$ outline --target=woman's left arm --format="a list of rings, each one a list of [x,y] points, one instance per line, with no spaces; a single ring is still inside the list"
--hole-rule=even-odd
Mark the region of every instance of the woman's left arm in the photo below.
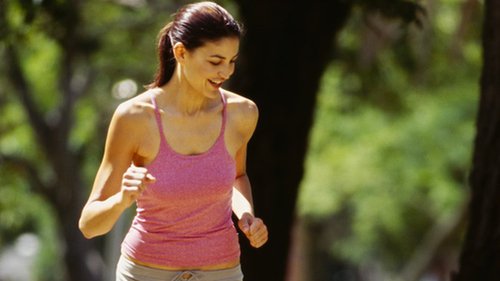
[[[268,230],[262,219],[255,217],[253,207],[253,203],[252,190],[249,178],[246,172],[246,164],[247,144],[255,129],[258,117],[258,111],[256,105],[251,102],[251,106],[247,107],[249,109],[248,114],[242,123],[243,133],[244,137],[243,138],[242,145],[236,154],[235,160],[236,162],[236,170],[237,176],[234,183],[232,201],[232,209],[239,220],[238,225],[241,230],[249,240],[251,245],[257,249],[266,243],[268,239]]]
[[[238,176],[235,181],[233,189],[232,204],[233,211],[239,220],[238,225],[241,230],[249,240],[251,245],[257,249],[266,243],[268,239],[268,233],[267,228],[262,219],[255,217],[253,209],[253,201],[251,187],[249,179],[246,173],[238,173]]]

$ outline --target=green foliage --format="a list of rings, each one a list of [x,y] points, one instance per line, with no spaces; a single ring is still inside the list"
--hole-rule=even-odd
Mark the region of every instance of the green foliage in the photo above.
[[[32,231],[25,222],[29,220],[32,213],[32,205],[23,198],[26,197],[27,191],[11,188],[14,186],[22,187],[23,185],[21,179],[16,179],[8,176],[8,172],[5,168],[0,171],[0,176],[7,180],[0,192],[0,230],[2,234],[0,242],[0,246],[6,245],[6,242],[11,242],[20,231]]]
[[[58,45],[34,28],[28,35],[24,43],[30,46],[30,48],[20,48],[22,58],[22,65],[28,79],[34,90],[36,103],[43,112],[48,112],[52,109],[57,107],[59,101],[58,96],[57,82],[58,82],[57,76],[59,72],[59,66],[57,63],[60,59],[61,52]]]
[[[64,99],[64,83],[70,82],[71,86],[80,89],[88,86],[81,96],[77,96],[71,116],[73,121],[67,146],[81,161],[84,186],[90,187],[101,157],[107,127],[112,113],[121,100],[111,95],[114,84],[123,79],[133,79],[141,92],[141,86],[150,82],[156,68],[156,35],[161,26],[168,20],[176,6],[169,1],[157,1],[137,6],[129,6],[117,1],[83,1],[79,7],[72,7],[74,1],[9,1],[0,2],[0,55],[5,62],[7,47],[11,43],[19,54],[21,70],[29,85],[34,105],[50,126],[57,122]],[[36,233],[40,240],[40,248],[34,280],[64,280],[62,257],[64,248],[72,245],[64,245],[59,221],[51,201],[40,192],[42,186],[54,188],[55,174],[37,139],[20,99],[20,94],[7,74],[9,70],[7,63],[0,65],[0,110],[2,114],[0,127],[0,250],[20,234],[26,232]],[[80,19],[80,23],[67,37],[65,24]],[[73,56],[69,67],[66,59]],[[88,194],[88,190],[77,190],[83,193]]]
[[[375,11],[381,13],[386,17],[402,19],[405,23],[416,23],[421,26],[421,17],[426,14],[424,7],[419,3],[422,1],[414,0],[354,0],[353,2],[359,6],[371,12]]]
[[[59,253],[61,250],[57,232],[58,226],[51,208],[44,199],[29,190],[29,187],[22,177],[12,177],[12,174],[20,175],[15,166],[8,168],[4,167],[0,170],[0,176],[3,180],[0,190],[0,250],[8,243],[10,243],[21,233],[25,233],[29,232],[37,234],[40,240],[37,259],[37,266],[33,272],[34,280],[52,280],[57,281],[62,279],[61,257]]]
[[[338,66],[332,66],[325,76],[321,93],[306,166],[307,172],[303,182],[299,202],[299,211],[304,216],[321,220],[350,209],[351,224],[343,226],[350,229],[348,237],[331,237],[334,253],[355,262],[359,262],[366,258],[384,258],[388,264],[400,266],[401,260],[407,259],[419,242],[426,230],[437,218],[454,211],[464,198],[474,127],[473,123],[475,110],[477,86],[475,81],[467,81],[435,89],[431,95],[418,89],[407,89],[404,100],[407,111],[396,117],[369,105],[359,105],[354,111],[342,111],[346,99],[337,91],[340,77]]]
[[[325,225],[343,222],[343,226],[336,226],[324,245],[335,258],[359,265],[376,261],[386,270],[399,272],[419,246],[423,237],[438,220],[455,212],[467,196],[467,181],[474,131],[474,122],[477,106],[480,57],[479,33],[473,30],[461,35],[462,45],[454,56],[451,51],[460,21],[460,6],[458,1],[443,1],[429,11],[430,15],[423,25],[423,29],[403,28],[399,23],[363,9],[356,9],[347,28],[340,34],[338,58],[324,74],[306,164],[306,173],[299,193],[298,212],[302,217]]]
[[[319,221],[338,216],[346,216],[345,232],[335,234],[325,247],[332,249],[331,254],[358,264],[365,259],[381,259],[387,267],[399,267],[420,241],[422,235],[437,218],[454,210],[463,199],[472,140],[477,88],[477,74],[481,56],[477,31],[471,30],[462,41],[462,58],[458,62],[450,60],[449,45],[459,22],[457,13],[460,0],[443,0],[424,17],[418,1],[397,0],[356,0],[352,18],[347,29],[340,36],[337,60],[324,75],[306,167],[307,171],[300,194],[299,211],[302,216]],[[115,107],[120,101],[110,95],[114,84],[124,79],[133,79],[139,85],[149,84],[156,67],[155,42],[157,32],[176,7],[169,1],[150,1],[144,6],[129,6],[117,3],[130,1],[106,1],[91,0],[81,2],[81,24],[77,32],[78,42],[73,42],[81,54],[76,61],[74,83],[89,73],[92,80],[88,89],[75,105],[69,145],[73,151],[81,151],[84,180],[89,188],[101,157],[106,126]],[[7,67],[0,63],[0,112],[0,236],[0,248],[19,234],[28,231],[37,233],[42,241],[37,275],[39,280],[55,280],[56,276],[62,276],[59,225],[48,201],[37,193],[29,171],[6,161],[4,155],[29,162],[43,183],[51,185],[54,176],[39,146],[12,84],[6,78]],[[61,13],[71,1],[8,1],[0,1],[0,13],[4,12],[8,25],[0,25],[0,55],[5,58],[6,42],[15,42],[21,57],[21,66],[33,89],[34,99],[47,121],[54,117],[61,102],[61,80],[64,54],[61,23],[73,14]],[[391,20],[374,16],[373,11],[406,22],[422,21],[423,30],[411,27],[405,30]],[[374,52],[366,61],[360,59],[366,50]],[[385,36],[364,37],[374,30]],[[230,9],[236,10],[234,2],[227,0]],[[373,24],[367,29],[367,21]]]
[[[1,180],[0,189],[0,249],[15,240],[18,235],[27,232],[36,233],[40,241],[39,254],[37,258],[37,266],[33,272],[34,280],[62,280],[61,255],[61,246],[58,231],[59,227],[51,208],[46,199],[42,197],[32,190],[31,182],[26,180],[33,176],[31,171],[27,171],[19,161],[29,161],[34,165],[43,165],[43,156],[34,142],[34,137],[25,117],[22,108],[19,103],[11,101],[13,96],[9,96],[8,101],[2,107],[3,117],[0,122],[0,129],[2,133],[0,139],[0,150],[5,156],[0,156],[0,176]],[[51,174],[45,169],[39,169],[46,172],[41,177],[50,180]],[[16,159],[6,164],[7,159],[1,157],[12,157]]]

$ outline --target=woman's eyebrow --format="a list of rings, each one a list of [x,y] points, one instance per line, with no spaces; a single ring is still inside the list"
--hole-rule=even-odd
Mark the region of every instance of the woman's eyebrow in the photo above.
[[[212,58],[216,58],[224,60],[227,58],[223,56],[218,54],[215,54],[210,56]],[[234,59],[238,57],[239,55],[239,53],[235,55],[232,59]]]

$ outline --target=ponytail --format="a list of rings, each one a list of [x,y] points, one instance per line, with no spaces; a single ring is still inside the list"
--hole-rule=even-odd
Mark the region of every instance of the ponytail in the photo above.
[[[176,62],[173,54],[173,50],[172,41],[170,35],[170,31],[174,22],[170,22],[160,30],[158,37],[158,45],[157,49],[159,62],[158,63],[159,65],[155,75],[154,81],[150,84],[146,87],[150,89],[157,87],[160,87],[167,83],[173,75],[175,68]]]

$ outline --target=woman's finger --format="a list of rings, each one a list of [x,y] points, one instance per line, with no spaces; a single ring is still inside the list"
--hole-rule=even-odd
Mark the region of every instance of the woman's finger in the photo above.
[[[142,184],[142,181],[137,179],[129,179],[125,178],[122,183],[125,186],[129,187],[138,186]]]

